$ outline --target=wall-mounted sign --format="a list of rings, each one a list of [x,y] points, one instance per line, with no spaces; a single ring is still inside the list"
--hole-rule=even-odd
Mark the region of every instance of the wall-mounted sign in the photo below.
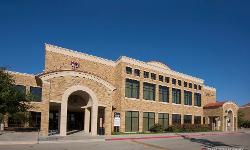
[[[73,70],[74,70],[80,67],[80,64],[78,62],[72,61],[71,60],[71,65]]]
[[[114,115],[114,125],[115,127],[119,127],[120,125],[120,113],[115,112]]]

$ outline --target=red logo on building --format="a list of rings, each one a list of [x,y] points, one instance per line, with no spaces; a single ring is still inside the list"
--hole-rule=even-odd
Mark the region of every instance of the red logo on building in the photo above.
[[[80,67],[79,63],[74,61],[71,61],[71,65],[73,70],[74,70]]]

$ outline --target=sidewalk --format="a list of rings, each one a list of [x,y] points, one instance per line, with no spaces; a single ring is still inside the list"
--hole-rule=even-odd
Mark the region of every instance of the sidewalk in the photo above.
[[[22,144],[37,144],[38,142],[38,132],[22,132],[6,131],[1,131],[0,134],[0,145],[5,145]]]
[[[81,132],[74,134],[66,136],[53,136],[39,137],[38,139],[38,133],[36,132],[0,132],[0,145],[8,145],[29,144],[45,144],[52,143],[50,144],[57,143],[78,143],[95,142],[114,141],[135,140],[157,139],[181,138],[192,137],[216,136],[228,135],[233,134],[240,134],[245,133],[243,129],[239,131],[235,132],[208,132],[186,133],[173,133],[151,134],[124,134],[120,135],[102,136],[97,136],[85,135],[85,134]]]
[[[215,132],[204,132],[186,133],[171,133],[153,134],[132,134],[118,135],[114,135],[106,137],[105,141],[116,141],[131,140],[135,140],[152,139],[158,139],[177,138],[190,137],[194,137],[211,136],[218,136],[234,134],[241,134],[246,132],[238,132],[240,131],[234,132],[221,132],[217,131]]]

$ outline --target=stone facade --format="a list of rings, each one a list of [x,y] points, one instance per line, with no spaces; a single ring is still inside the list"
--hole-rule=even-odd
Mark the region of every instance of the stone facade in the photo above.
[[[97,134],[97,124],[103,121],[103,125],[105,129],[105,134],[110,135],[114,129],[113,122],[115,112],[120,113],[121,121],[120,131],[125,133],[125,111],[139,111],[139,132],[143,132],[143,112],[155,112],[155,122],[158,123],[158,113],[169,113],[169,124],[172,125],[172,114],[180,114],[182,124],[184,115],[192,115],[192,123],[194,123],[194,116],[201,116],[201,124],[204,118],[206,119],[205,123],[208,123],[208,116],[220,116],[223,118],[224,109],[232,109],[234,116],[237,116],[237,106],[229,103],[222,108],[212,109],[202,109],[205,105],[216,102],[216,89],[204,85],[204,80],[174,71],[164,64],[157,62],[143,62],[130,58],[124,56],[115,61],[108,60],[48,44],[45,44],[45,70],[40,74],[36,75],[32,75],[20,73],[10,72],[14,77],[17,85],[25,85],[28,92],[30,86],[42,87],[42,98],[41,102],[31,102],[35,106],[32,111],[41,112],[41,133],[48,136],[49,126],[49,110],[52,105],[59,105],[60,119],[60,134],[65,136],[66,132],[68,99],[70,94],[77,95],[89,95],[86,101],[87,106],[81,106],[85,113],[85,130],[90,130],[93,135]],[[140,85],[139,99],[125,97],[125,83],[126,79],[138,80]],[[143,95],[143,82],[151,83],[155,85],[155,101],[144,100]],[[166,86],[169,88],[169,102],[159,102],[159,85]],[[172,88],[181,89],[181,104],[176,104],[172,103]],[[184,91],[188,91],[192,92],[192,105],[184,105]],[[201,93],[201,106],[194,106],[194,93]],[[146,78],[143,75],[144,71],[156,74],[156,79]],[[126,67],[132,68],[132,74],[126,74]],[[134,74],[135,69],[140,70],[140,77]],[[104,117],[100,121],[96,114],[104,114]],[[189,86],[185,87],[184,82],[193,84],[191,88]],[[164,81],[159,81],[159,75],[164,76]],[[176,84],[172,84],[172,79],[176,79]],[[166,82],[165,77],[169,77],[169,83]],[[103,109],[102,113],[99,112],[99,109]],[[181,86],[177,83],[181,81]],[[89,121],[92,124],[89,126]],[[197,85],[196,89],[194,85]],[[222,127],[220,130],[224,130]]]

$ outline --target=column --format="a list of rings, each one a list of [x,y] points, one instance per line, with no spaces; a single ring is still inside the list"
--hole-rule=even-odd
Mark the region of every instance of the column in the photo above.
[[[112,116],[111,118],[112,114],[112,107],[110,106],[111,107],[107,107],[105,108],[104,119],[103,117],[104,121],[105,133],[105,135],[111,135],[112,125],[111,127],[112,123]],[[125,116],[121,116],[119,117],[123,117]]]
[[[87,134],[89,134],[89,130],[90,120],[90,112],[89,108],[85,108],[85,112],[84,123],[84,132]]]
[[[172,114],[169,113],[169,125],[172,126]]]
[[[155,112],[155,124],[158,123],[159,123],[158,120],[158,112]]]
[[[66,136],[67,126],[67,102],[62,102],[61,105],[61,109],[60,124],[60,136]]]
[[[139,114],[139,132],[143,132],[143,112],[140,111]]]
[[[41,128],[40,135],[44,136],[48,136],[48,132],[49,128],[48,129],[49,125],[49,112],[48,111],[45,111],[41,112]]]
[[[93,135],[97,135],[97,120],[98,116],[97,118],[98,114],[98,106],[94,105],[93,104],[91,111],[92,109],[91,116],[91,134]]]
[[[4,125],[4,127],[8,127],[8,115],[6,113],[3,117]]]

